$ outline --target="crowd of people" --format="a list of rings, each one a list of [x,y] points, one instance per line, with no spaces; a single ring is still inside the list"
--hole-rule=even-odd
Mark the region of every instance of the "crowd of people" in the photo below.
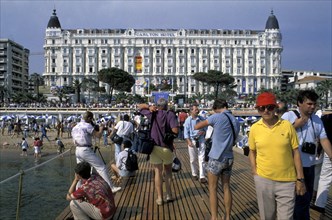
[[[122,178],[136,176],[137,172],[128,170],[125,165],[130,153],[139,154],[135,134],[140,129],[149,129],[150,135],[154,142],[154,147],[148,159],[154,173],[154,185],[156,193],[155,203],[159,206],[177,199],[172,190],[172,166],[175,148],[174,139],[176,137],[187,145],[192,179],[203,184],[208,184],[211,219],[217,219],[219,214],[217,193],[219,178],[222,184],[225,209],[224,220],[231,219],[232,209],[232,201],[231,178],[234,161],[233,148],[238,140],[239,134],[247,135],[246,143],[249,147],[249,160],[255,185],[260,219],[310,219],[310,208],[324,214],[329,189],[332,181],[331,114],[319,117],[315,114],[318,96],[313,90],[302,90],[297,97],[297,110],[287,110],[285,103],[279,102],[274,94],[268,92],[264,92],[258,95],[254,106],[261,118],[253,123],[242,126],[229,109],[227,101],[222,99],[215,99],[210,112],[200,110],[200,106],[196,103],[189,106],[189,112],[168,110],[168,100],[161,98],[152,104],[139,104],[134,115],[120,114],[118,120],[101,121],[97,124],[97,119],[91,111],[87,111],[80,122],[72,126],[70,130],[70,135],[76,148],[77,167],[75,169],[75,179],[70,187],[66,199],[71,200],[70,206],[75,219],[111,219],[115,211],[114,193],[123,189],[116,185]],[[109,145],[109,140],[116,135],[121,141],[114,144],[114,161],[111,165],[111,176],[103,159],[97,155],[93,147],[93,140],[103,138],[104,147]],[[56,142],[59,152],[63,153],[63,144],[61,138],[67,125],[59,123],[54,128],[58,129]],[[35,157],[39,156],[38,141],[48,140],[47,131],[42,132],[42,125],[40,129],[41,136],[35,139]],[[22,140],[22,155],[26,154],[27,148],[25,134]],[[209,137],[213,141],[209,153],[206,147],[206,141]],[[170,132],[173,138],[166,138]],[[8,135],[17,135],[17,133],[8,133]],[[79,202],[83,197],[85,202]]]

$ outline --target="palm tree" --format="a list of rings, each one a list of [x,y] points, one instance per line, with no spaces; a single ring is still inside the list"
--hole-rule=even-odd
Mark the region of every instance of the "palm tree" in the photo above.
[[[325,80],[319,83],[319,84],[316,89],[316,90],[320,97],[325,98],[325,106],[327,109],[328,105],[328,98],[329,92],[332,92],[332,80],[330,79],[326,79],[328,80]]]

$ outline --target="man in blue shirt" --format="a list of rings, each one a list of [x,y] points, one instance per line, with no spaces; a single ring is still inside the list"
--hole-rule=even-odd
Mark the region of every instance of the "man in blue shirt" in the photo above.
[[[327,137],[322,121],[318,116],[314,114],[319,96],[312,90],[303,90],[299,92],[297,99],[298,110],[294,111],[289,111],[283,114],[281,118],[291,122],[296,130],[300,142],[299,148],[303,167],[304,177],[303,182],[305,183],[307,191],[303,196],[297,195],[294,210],[294,220],[310,220],[310,204],[312,197],[315,171],[314,170],[314,164],[317,152],[317,141],[319,141],[327,155],[332,159],[332,147],[330,142]]]
[[[212,147],[209,155],[209,159],[207,167],[208,175],[208,180],[210,195],[211,220],[217,219],[218,215],[217,192],[218,180],[220,175],[223,186],[225,209],[225,220],[230,220],[232,201],[232,194],[230,188],[230,180],[233,162],[233,151],[234,141],[238,135],[240,127],[238,122],[228,109],[228,105],[225,99],[215,99],[213,106],[213,110],[215,113],[207,118],[207,120],[199,122],[199,123],[193,127],[198,130],[209,125],[211,125],[214,129],[212,137]]]

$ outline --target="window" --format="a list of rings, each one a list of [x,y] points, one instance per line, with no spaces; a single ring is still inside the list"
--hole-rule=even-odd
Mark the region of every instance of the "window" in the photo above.
[[[168,64],[172,64],[173,62],[172,58],[168,58]]]
[[[171,54],[172,52],[172,50],[170,49],[168,49],[168,54]]]
[[[156,51],[156,54],[160,55],[158,54],[160,54],[160,50],[158,48]]]
[[[195,54],[195,49],[191,49],[191,54]]]
[[[230,48],[226,48],[226,52],[225,50],[227,56],[231,55],[230,54]]]
[[[242,49],[237,49],[237,55],[242,55]]]

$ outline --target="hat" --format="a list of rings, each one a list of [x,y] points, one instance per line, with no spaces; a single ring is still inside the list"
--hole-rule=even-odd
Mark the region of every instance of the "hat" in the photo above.
[[[124,140],[123,143],[124,148],[131,148],[132,145],[131,141],[127,140]]]
[[[256,107],[260,106],[273,105],[277,106],[276,99],[275,95],[271,93],[267,92],[264,92],[257,96],[256,103]]]

